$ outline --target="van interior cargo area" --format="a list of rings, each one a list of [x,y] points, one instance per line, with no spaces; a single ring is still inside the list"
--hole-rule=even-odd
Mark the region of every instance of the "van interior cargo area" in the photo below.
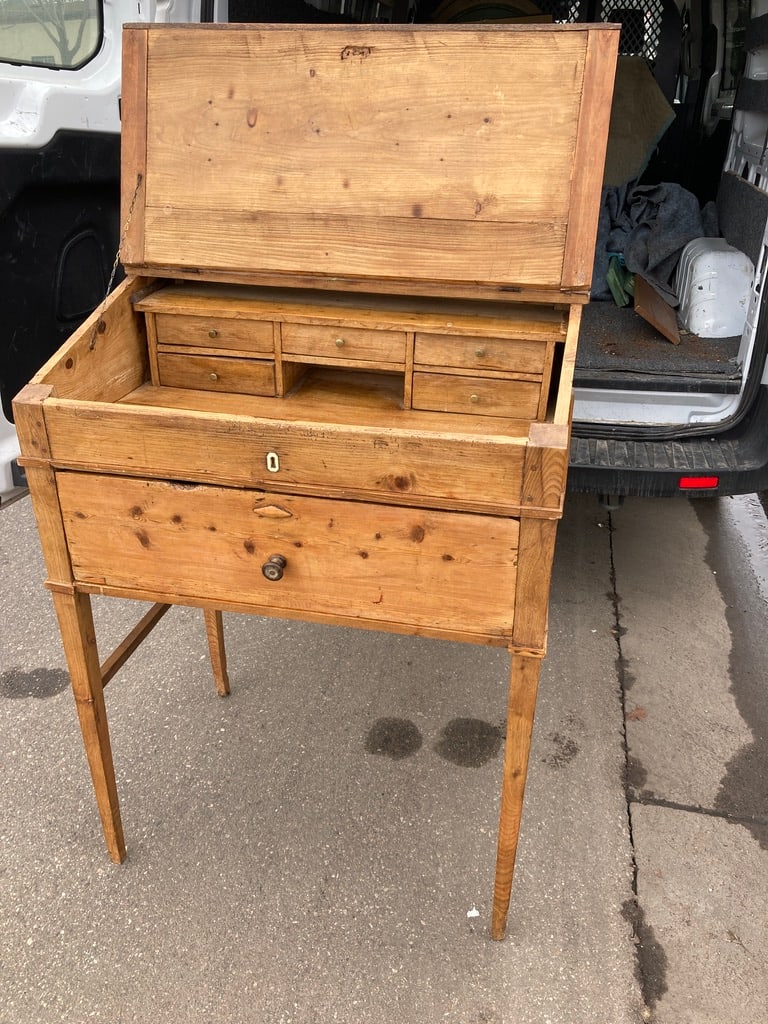
[[[583,312],[574,383],[577,387],[641,391],[674,390],[685,393],[737,394],[740,388],[741,368],[737,358],[741,341],[741,336],[711,339],[680,331],[680,344],[674,345],[630,307],[619,308],[610,301],[588,303]]]

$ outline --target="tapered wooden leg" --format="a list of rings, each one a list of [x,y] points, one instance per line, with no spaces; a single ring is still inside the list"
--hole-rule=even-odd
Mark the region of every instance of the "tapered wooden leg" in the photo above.
[[[54,592],[53,597],[85,747],[106,842],[110,858],[120,864],[126,855],[112,756],[90,598],[84,594]]]
[[[227,668],[224,638],[222,613],[218,610],[204,609],[204,615],[212,668],[217,691],[220,696],[227,696],[230,692],[230,688]]]
[[[511,661],[510,685],[505,750],[504,771],[491,928],[492,939],[502,940],[505,934],[519,833],[537,693],[541,658],[513,654]]]

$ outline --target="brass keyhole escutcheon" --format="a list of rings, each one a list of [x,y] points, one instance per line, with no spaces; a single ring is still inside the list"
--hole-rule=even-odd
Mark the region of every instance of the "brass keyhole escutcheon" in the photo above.
[[[287,563],[286,558],[280,554],[272,554],[262,566],[262,573],[266,579],[273,582],[281,580]]]

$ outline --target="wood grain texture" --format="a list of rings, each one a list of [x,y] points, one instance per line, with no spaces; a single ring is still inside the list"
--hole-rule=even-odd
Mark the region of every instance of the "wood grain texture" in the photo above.
[[[414,409],[428,409],[450,413],[460,413],[494,417],[507,416],[524,419],[535,419],[538,411],[541,383],[537,382],[452,374],[414,372],[412,402]]]
[[[204,617],[212,670],[217,691],[220,696],[227,696],[230,692],[230,685],[227,666],[222,613],[217,609],[205,608]]]
[[[305,610],[356,618],[375,626],[380,622],[410,623],[484,635],[511,636],[518,533],[518,520],[282,495],[256,494],[248,491],[72,473],[57,474],[68,540],[76,579],[85,583],[147,588],[162,598],[204,597],[211,605],[238,599],[254,608]],[[282,581],[266,581],[260,568],[273,553],[283,554],[289,562]]]
[[[306,357],[308,362],[318,357],[330,357],[335,359],[362,360],[403,366],[405,359],[406,336],[404,331],[394,331],[359,328],[343,324],[329,326],[298,324],[287,322],[282,325],[282,356]]]
[[[490,370],[495,371],[504,371],[518,375],[527,374],[541,375],[544,369],[548,347],[547,343],[529,339],[516,341],[484,336],[464,337],[445,334],[433,334],[416,333],[414,362],[419,368],[430,367],[460,367],[476,371]]]
[[[577,141],[573,157],[574,172],[570,185],[570,212],[562,272],[563,288],[589,288],[591,284],[601,193],[619,38],[618,26],[611,26],[612,31],[590,33],[587,45],[582,103],[579,112]]]
[[[104,834],[110,858],[118,864],[125,860],[126,851],[118,800],[114,769],[90,599],[87,595],[78,593],[69,594],[53,591],[53,597],[85,748]]]
[[[272,361],[230,357],[224,355],[184,354],[175,350],[161,349],[158,353],[158,370],[160,386],[214,391],[236,394],[274,396],[276,392],[274,363]]]
[[[564,425],[549,423],[532,423],[525,455],[522,491],[522,503],[527,515],[533,508],[561,513],[565,491],[569,452],[569,428]]]
[[[202,316],[195,316],[163,313],[156,316],[157,343],[165,345],[193,346],[256,354],[271,354],[273,350],[273,329],[271,320],[251,320],[227,318],[204,312]]]
[[[504,935],[516,854],[540,663],[545,650],[551,570],[567,471],[573,376],[581,306],[588,294],[618,29],[607,26],[325,26],[162,26],[126,28],[123,99],[123,261],[140,276],[121,285],[18,397],[17,423],[105,837],[113,861],[126,856],[102,689],[172,603],[202,607],[217,692],[229,694],[222,611],[227,610],[508,647],[512,663],[491,935]],[[157,602],[100,667],[89,594]],[[160,288],[143,271],[191,280]]]
[[[469,300],[446,297],[437,299],[420,295],[356,294],[346,292],[278,288],[191,281],[166,286],[151,292],[134,304],[142,312],[171,315],[175,317],[194,316],[241,320],[278,320],[297,324],[340,325],[356,328],[391,330],[420,330],[452,335],[461,335],[509,339],[564,340],[568,305],[510,302],[497,295],[497,301]]]
[[[100,671],[102,687],[106,687],[109,682],[151,632],[160,620],[170,608],[170,604],[160,603],[155,603],[151,609],[147,612],[101,665]]]
[[[398,277],[375,279],[355,275],[337,276],[318,276],[307,271],[282,272],[223,270],[207,266],[204,281],[225,284],[238,284],[244,287],[274,287],[282,290],[289,289],[337,292],[341,287],[350,294],[369,295],[373,289],[379,294],[401,298],[405,296],[417,298],[428,297],[432,299],[501,302],[518,302],[528,304],[544,304],[558,301],[586,304],[589,300],[589,293],[582,289],[577,290],[561,288],[554,293],[551,286],[509,282],[489,285],[464,281],[439,282]],[[154,275],[199,284],[202,279],[200,268],[158,264],[151,269]],[[123,261],[124,268],[129,275],[141,275],[147,272],[145,264],[131,264]]]
[[[193,412],[155,405],[108,407],[95,403],[51,402],[47,409],[55,462],[60,466],[189,481],[210,482],[299,493],[370,499],[383,502],[514,514],[519,505],[526,438],[480,432],[462,433],[461,424],[451,433],[445,418],[422,414],[438,428],[407,427],[403,410],[399,419],[385,411],[366,426],[341,423],[339,415],[293,421],[213,412]],[[267,470],[267,455],[272,451],[279,456],[279,473]],[[236,400],[237,396],[210,395],[210,399]],[[172,395],[175,389],[163,389],[163,396]],[[388,418],[399,425],[387,426]]]
[[[143,316],[134,311],[130,299],[132,294],[140,291],[146,283],[143,279],[127,279],[118,286],[103,306],[98,308],[39,371],[33,381],[53,386],[57,398],[82,398],[107,403],[118,400],[145,381],[148,376],[147,342]]]
[[[64,534],[55,478],[50,462],[51,454],[45,418],[44,402],[54,391],[50,385],[30,383],[14,398],[13,409],[16,429],[22,455],[19,461],[25,469],[48,575],[52,582],[62,585],[70,585],[73,579],[66,538]]]
[[[493,939],[502,940],[505,934],[520,828],[541,661],[534,657],[524,657],[512,652],[506,730],[504,767],[492,911],[491,934]]]
[[[144,263],[144,240],[145,228],[144,207],[146,200],[147,154],[146,109],[147,105],[147,51],[148,35],[146,27],[133,26],[130,30],[124,30],[122,39],[123,51],[121,91],[121,259],[124,265]]]
[[[561,288],[569,209],[576,198],[585,211],[592,199],[589,149],[577,147],[577,131],[588,131],[597,146],[601,121],[584,115],[585,67],[593,36],[613,38],[615,30],[571,26],[480,29],[476,26],[422,27],[249,27],[227,32],[154,25],[137,31],[148,38],[146,94],[135,88],[124,100],[125,119],[146,127],[146,162],[151,168],[142,209],[143,257],[128,233],[127,262],[227,275],[314,274],[321,278],[467,283]],[[607,47],[589,62],[589,77],[600,81],[588,94],[597,106],[609,74],[599,61],[607,62]],[[572,195],[571,181],[584,179],[586,197]]]
[[[513,641],[513,648],[543,655],[546,649],[549,596],[557,523],[556,519],[540,519],[527,516],[521,519],[518,561],[518,583]]]
[[[566,340],[561,361],[555,403],[553,420],[556,425],[570,425],[572,418],[573,396],[573,380],[575,368],[579,333],[582,315],[582,306],[574,304],[571,308],[566,336]]]

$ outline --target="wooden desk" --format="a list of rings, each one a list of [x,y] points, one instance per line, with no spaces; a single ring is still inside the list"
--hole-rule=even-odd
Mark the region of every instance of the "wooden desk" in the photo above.
[[[18,396],[14,412],[109,854],[118,863],[125,854],[103,694],[105,685],[172,603],[203,608],[217,692],[229,693],[221,615],[233,610],[503,646],[511,652],[511,670],[492,934],[503,938],[510,896],[540,664],[545,652],[550,573],[567,472],[572,377],[581,307],[587,296],[617,31],[607,27],[430,30],[332,27],[322,29],[141,27],[126,30],[123,257],[130,276]],[[89,603],[93,593],[152,601],[155,606],[100,666]],[[367,164],[385,149],[389,174],[374,182]],[[286,90],[276,99],[272,77],[278,67]],[[543,118],[562,135],[542,135]],[[479,140],[469,161],[466,141]]]

